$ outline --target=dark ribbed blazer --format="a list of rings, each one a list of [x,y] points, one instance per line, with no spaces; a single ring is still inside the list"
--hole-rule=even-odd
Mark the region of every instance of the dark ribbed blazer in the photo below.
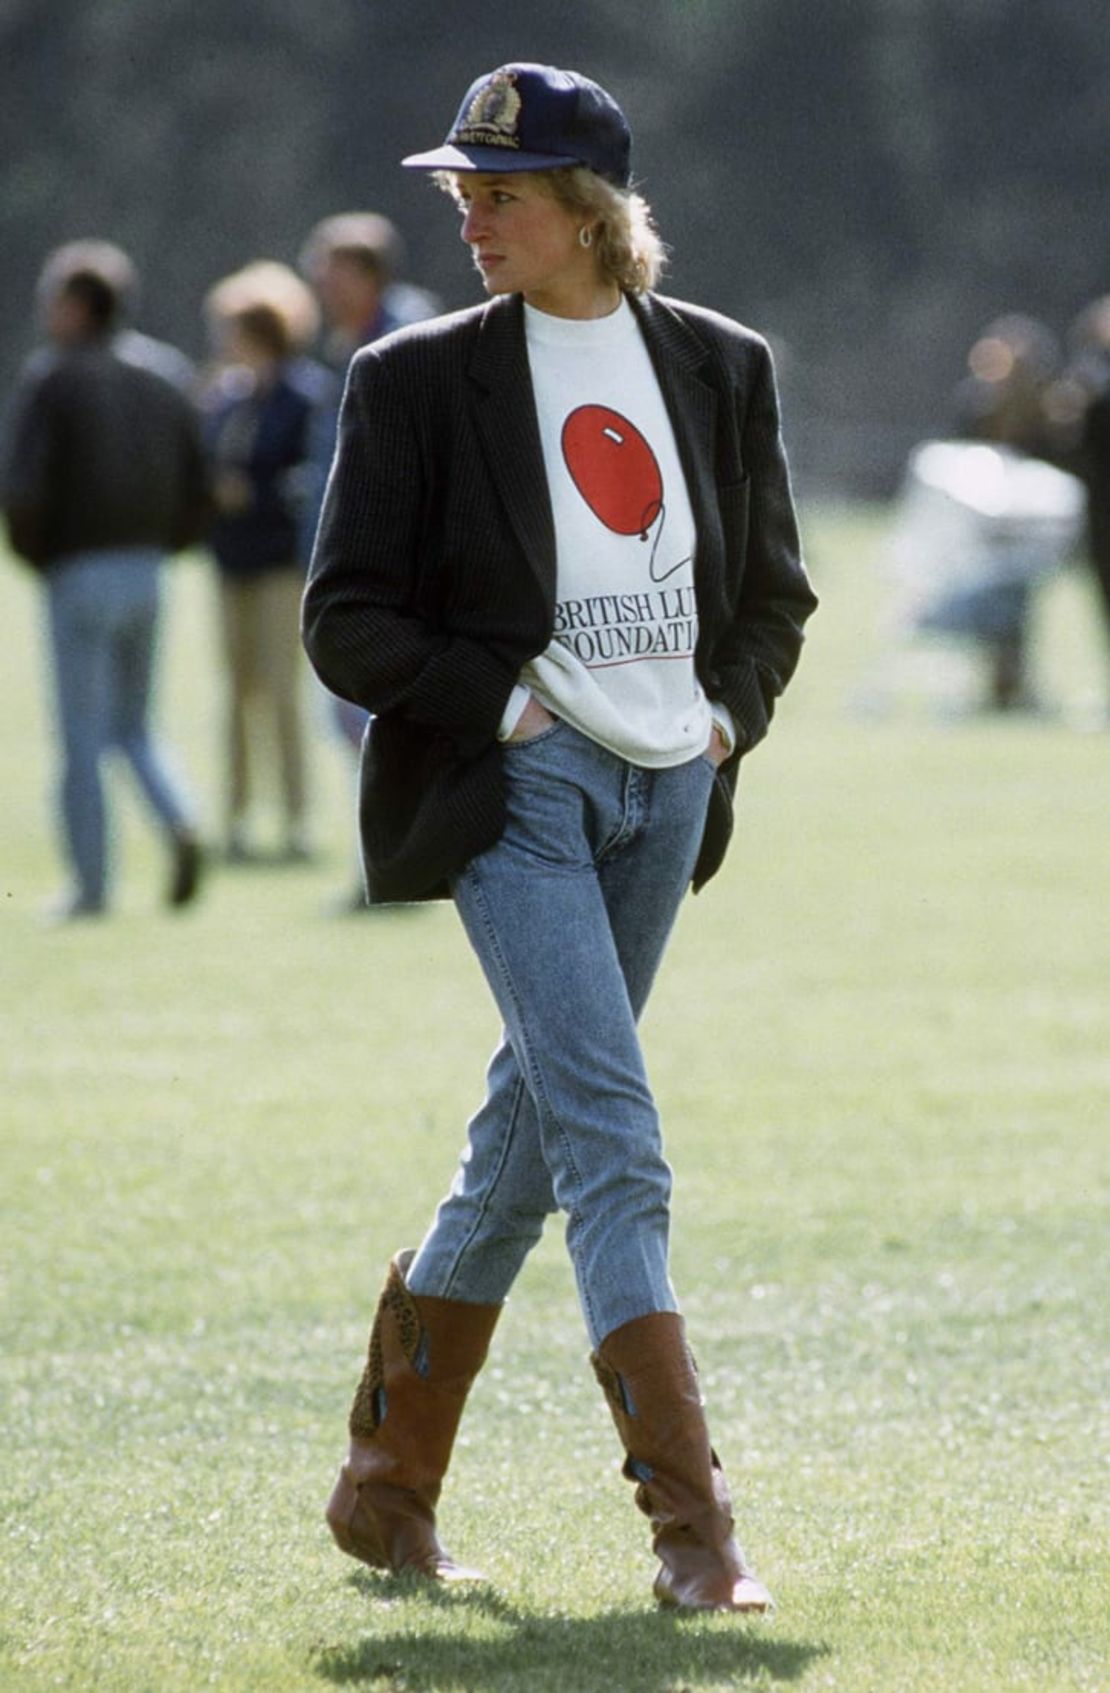
[[[553,631],[557,551],[518,295],[404,329],[358,352],[348,373],[337,446],[303,602],[303,637],[311,661],[327,688],[373,713],[362,756],[360,826],[369,894],[377,902],[442,896],[449,876],[497,840],[505,823],[500,718],[523,664],[546,648]],[[708,696],[729,706],[739,732],[736,751],[719,771],[694,880],[697,888],[718,868],[728,843],[738,759],[765,735],[775,699],[795,669],[805,621],[817,604],[802,566],[769,351],[761,338],[718,314],[651,294],[631,298],[674,429],[696,525],[697,673]]]

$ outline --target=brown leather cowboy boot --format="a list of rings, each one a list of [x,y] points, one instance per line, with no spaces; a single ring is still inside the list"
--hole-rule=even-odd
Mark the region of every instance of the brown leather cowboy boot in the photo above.
[[[732,1509],[727,1484],[708,1435],[694,1361],[685,1340],[683,1319],[675,1313],[653,1313],[622,1325],[603,1340],[591,1360],[627,1454],[622,1473],[636,1484],[636,1505],[651,1518],[654,1549],[661,1561],[653,1590],[659,1604],[689,1609],[764,1612],[773,1607],[770,1594],[749,1569],[733,1533]]]
[[[392,1260],[370,1335],[368,1360],[349,1416],[350,1450],[327,1506],[326,1518],[340,1549],[374,1567],[414,1573],[441,1580],[479,1579],[477,1572],[459,1567],[440,1544],[435,1529],[435,1508],[468,1391],[483,1363],[501,1308],[410,1293],[404,1278],[414,1252],[405,1250]]]

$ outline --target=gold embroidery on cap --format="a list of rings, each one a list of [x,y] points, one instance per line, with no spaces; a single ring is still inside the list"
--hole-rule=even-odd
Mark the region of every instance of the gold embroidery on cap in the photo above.
[[[521,108],[521,97],[515,86],[515,73],[499,71],[478,92],[467,111],[465,123],[449,140],[462,144],[502,146],[520,148],[515,131]]]

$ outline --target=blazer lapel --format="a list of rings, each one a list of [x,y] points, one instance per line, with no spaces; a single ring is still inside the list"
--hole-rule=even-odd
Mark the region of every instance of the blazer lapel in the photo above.
[[[705,349],[701,341],[677,313],[656,296],[649,295],[629,297],[647,345],[672,425],[692,507],[698,541],[696,565],[699,574],[710,568],[711,557],[719,571],[721,561],[707,543],[720,532],[715,478],[718,394],[707,377]]]
[[[542,590],[549,615],[554,615],[556,556],[554,527],[526,346],[521,298],[513,296],[492,300],[486,308],[469,370],[474,421],[491,477]]]

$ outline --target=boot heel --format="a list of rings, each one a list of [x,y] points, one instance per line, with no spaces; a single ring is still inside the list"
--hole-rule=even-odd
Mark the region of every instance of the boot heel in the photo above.
[[[338,1547],[344,1552],[374,1568],[389,1568],[389,1562],[386,1550],[380,1539],[373,1531],[373,1522],[362,1509],[359,1490],[349,1477],[346,1467],[342,1467],[325,1511],[325,1518]]]

